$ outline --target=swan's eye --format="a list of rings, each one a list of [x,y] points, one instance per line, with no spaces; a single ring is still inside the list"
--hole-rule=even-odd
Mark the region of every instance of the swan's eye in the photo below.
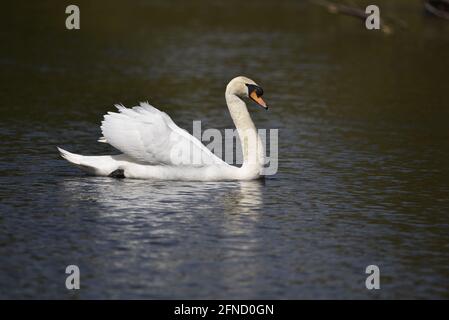
[[[261,97],[263,94],[263,89],[260,87],[256,85],[250,84],[246,84],[246,85],[248,88],[248,96],[260,106],[266,109],[268,109],[267,105]]]
[[[246,85],[248,88],[248,96],[251,96],[252,93],[255,92],[255,94],[259,97],[263,95],[263,89],[260,87],[256,85],[250,84],[246,84]]]

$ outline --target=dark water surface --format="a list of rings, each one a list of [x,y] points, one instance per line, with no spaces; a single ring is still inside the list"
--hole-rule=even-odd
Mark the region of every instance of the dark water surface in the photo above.
[[[383,12],[390,12],[408,23],[390,36],[366,30],[359,20],[332,14],[302,1],[249,1],[216,2],[200,1],[149,2],[77,1],[81,9],[81,31],[65,30],[65,1],[25,1],[6,7],[7,16],[2,22],[0,64],[0,298],[449,298],[449,127],[448,73],[449,69],[449,24],[423,15],[420,1],[379,1]],[[224,87],[231,78],[242,73],[262,84],[271,111],[251,110],[258,128],[279,128],[279,173],[261,182],[159,182],[88,177],[57,156],[56,145],[81,154],[110,154],[118,151],[97,141],[101,116],[119,102],[129,106],[146,100],[169,114],[178,125],[191,131],[193,120],[202,120],[203,128],[234,128],[224,103]],[[76,263],[81,269],[81,291],[65,290],[65,266]],[[381,267],[381,290],[369,292],[365,287],[365,268],[372,263]]]

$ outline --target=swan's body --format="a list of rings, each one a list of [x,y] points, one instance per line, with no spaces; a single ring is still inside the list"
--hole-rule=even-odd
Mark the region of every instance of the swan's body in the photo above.
[[[101,127],[103,135],[99,141],[111,144],[123,153],[118,155],[94,156],[85,156],[74,154],[59,148],[62,157],[91,174],[102,176],[117,176],[131,178],[166,180],[188,180],[209,181],[232,180],[250,180],[260,178],[264,162],[264,152],[261,140],[252,121],[243,98],[249,96],[262,106],[267,107],[260,97],[263,92],[252,80],[244,77],[238,77],[231,80],[226,89],[225,97],[232,118],[237,129],[242,146],[243,156],[243,165],[239,167],[231,166],[216,156],[196,138],[177,126],[167,114],[158,110],[147,103],[142,103],[138,106],[131,109],[116,105],[118,113],[109,112],[105,117]]]

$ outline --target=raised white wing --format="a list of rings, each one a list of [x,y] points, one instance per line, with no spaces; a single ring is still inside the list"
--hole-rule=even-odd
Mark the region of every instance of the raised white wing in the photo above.
[[[119,113],[109,112],[104,117],[101,127],[103,135],[101,139],[137,161],[147,163],[180,166],[202,166],[216,164],[228,165],[225,162],[216,156],[196,138],[184,130],[178,127],[166,113],[160,111],[147,103],[140,103],[140,105],[130,109],[120,105],[116,105]]]

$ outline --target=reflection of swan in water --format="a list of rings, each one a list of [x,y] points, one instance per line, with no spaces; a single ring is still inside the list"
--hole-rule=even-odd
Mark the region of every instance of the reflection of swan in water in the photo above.
[[[243,262],[253,259],[255,253],[260,252],[261,248],[260,239],[259,218],[263,204],[263,182],[257,180],[213,183],[171,182],[162,181],[149,183],[143,180],[69,177],[61,181],[58,198],[68,207],[76,207],[77,211],[70,216],[75,222],[82,218],[81,230],[82,244],[95,244],[91,249],[95,256],[94,261],[96,274],[109,274],[114,271],[118,276],[107,281],[120,281],[137,286],[143,285],[145,298],[163,297],[172,298],[187,296],[192,296],[191,283],[204,284],[209,276],[213,281],[213,285],[209,283],[209,287],[232,287],[236,281],[243,283],[260,272],[261,264],[249,261],[243,270],[238,270]],[[141,274],[136,280],[128,275],[137,269]],[[207,292],[197,292],[197,297],[206,297]],[[98,254],[98,250],[105,250],[104,254]],[[243,293],[249,296],[253,293]]]
[[[257,181],[240,181],[238,184],[239,188],[236,189],[236,191],[227,196],[224,201],[226,209],[228,207],[227,214],[245,214],[256,217],[259,210],[262,204],[262,199],[261,190],[264,184],[264,180],[259,180]]]
[[[231,233],[250,232],[252,223],[258,220],[259,213],[262,207],[262,190],[264,182],[260,180],[248,181],[214,182],[177,182],[155,181],[150,184],[144,180],[136,180],[132,179],[116,180],[98,177],[99,178],[71,178],[63,180],[60,198],[65,204],[77,206],[81,203],[89,203],[87,210],[96,212],[98,217],[103,217],[109,220],[117,219],[121,221],[126,220],[132,224],[134,219],[144,223],[150,229],[157,226],[157,221],[166,221],[165,230],[170,233],[179,228],[179,224],[187,225],[189,221],[195,224],[202,218],[204,226],[213,225],[219,229],[224,226],[225,230],[217,230]]]
[[[136,210],[136,214],[149,211],[154,213],[173,212],[191,212],[196,210],[216,208],[223,211],[227,214],[245,214],[254,215],[259,211],[262,204],[262,193],[263,180],[195,183],[176,181],[154,181],[150,184],[143,180],[113,180],[106,178],[100,177],[96,178],[70,178],[63,181],[61,199],[70,202],[75,202],[88,200],[93,201],[102,214],[108,215],[115,210]]]

